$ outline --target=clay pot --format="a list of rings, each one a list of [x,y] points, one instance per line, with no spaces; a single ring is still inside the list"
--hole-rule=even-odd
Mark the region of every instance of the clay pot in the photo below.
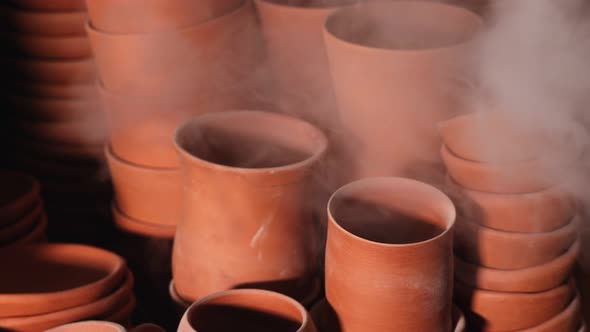
[[[251,289],[242,289],[221,292],[210,295],[191,305],[184,315],[178,327],[178,332],[186,332],[209,331],[227,332],[241,330],[245,331],[302,332],[317,332],[314,324],[305,308],[293,299],[278,293],[263,290]]]
[[[30,97],[48,97],[42,101],[46,103],[50,100],[54,102],[68,103],[72,101],[65,98],[96,98],[96,87],[92,84],[48,84],[28,82],[24,81],[12,80],[8,83],[0,83],[1,84],[5,85],[7,90],[12,90],[15,94],[19,94],[27,97],[25,101],[10,99],[10,102],[16,103],[20,102],[19,106],[27,102],[29,98],[33,99],[32,104],[39,101],[35,98]],[[39,108],[43,109],[48,106],[40,106],[36,104],[34,108]],[[69,107],[65,105],[61,105],[55,108],[64,108],[68,109]],[[10,96],[14,98],[17,96]]]
[[[562,172],[566,172],[571,163],[566,160],[533,159],[519,162],[498,164],[486,163],[481,163],[463,159],[452,153],[444,144],[441,150],[441,156],[449,174],[454,181],[465,188],[477,191],[508,194],[531,193],[545,190],[559,183],[558,177],[558,173]]]
[[[192,303],[185,300],[179,295],[175,288],[173,279],[171,280],[169,284],[169,294],[172,299],[177,306],[178,308],[182,310],[182,312],[186,311],[186,309],[188,309]]]
[[[533,327],[546,322],[557,315],[565,309],[575,296],[575,287],[572,281],[550,290],[536,293],[508,293],[474,289],[456,280],[455,285],[455,299],[463,308],[470,308],[471,312],[477,315],[477,320],[467,315],[469,326],[478,331],[517,331]]]
[[[129,298],[133,296],[133,277],[131,273],[127,271],[127,276],[119,288],[113,290],[114,287],[110,289],[111,293],[94,301],[82,305],[40,315],[0,318],[0,327],[9,330],[16,330],[26,332],[43,331],[50,328],[76,321],[81,320],[89,319],[93,317],[99,317],[113,311],[125,304]]]
[[[0,227],[16,221],[27,214],[38,202],[40,193],[40,186],[37,180],[31,176],[18,171],[0,170],[0,182],[2,185],[0,188]]]
[[[281,108],[289,114],[306,120],[317,125],[325,131],[332,128],[336,109],[333,88],[322,33],[325,20],[331,13],[345,5],[355,3],[357,0],[345,0],[322,2],[278,0],[256,0],[255,3],[260,17],[262,28],[268,50],[270,64],[276,76],[279,92],[278,102]]]
[[[539,292],[548,290],[558,286],[568,279],[573,270],[578,255],[580,251],[580,245],[577,240],[564,254],[555,259],[544,264],[517,270],[503,270],[487,268],[467,263],[455,255],[455,278],[466,284],[480,289],[507,292]]]
[[[35,11],[81,11],[86,9],[85,0],[54,0],[50,1],[42,0],[9,0],[8,2],[13,6],[24,9]]]
[[[14,222],[0,227],[0,244],[14,241],[16,239],[25,235],[33,229],[34,227],[40,220],[44,214],[43,204],[39,199],[31,211],[30,211],[20,219]]]
[[[325,279],[326,298],[336,313],[343,331],[449,331],[451,327],[451,308],[453,263],[452,258],[452,230],[455,219],[455,209],[450,199],[437,189],[421,182],[402,178],[367,178],[346,185],[335,192],[328,203],[328,231],[325,267]],[[395,315],[390,309],[395,307]]]
[[[105,250],[86,246],[70,244],[41,244],[10,248],[0,249],[0,264],[12,267],[4,271],[0,276],[0,317],[25,316],[59,312],[58,311],[83,305],[102,298],[119,284],[126,274],[126,265],[122,258]],[[0,320],[0,326],[4,328],[12,327],[10,318]]]
[[[90,58],[85,59],[65,60],[23,59],[0,58],[0,64],[6,72],[4,74],[11,78],[16,78],[19,80],[28,80],[39,83],[58,84],[77,84],[81,83],[86,84],[95,82],[96,78],[96,72],[94,60]]]
[[[180,168],[148,168],[126,162],[114,154],[111,147],[107,146],[105,152],[113,183],[116,205],[125,215],[142,222],[156,225],[173,227],[179,222],[181,215],[182,196],[181,175]]]
[[[84,321],[62,325],[45,331],[46,332],[78,332],[82,331],[87,332],[126,332],[127,330],[122,326],[116,323],[105,321]]]
[[[70,36],[74,35],[81,36],[85,34],[84,29],[84,25],[87,20],[87,16],[86,11],[62,11],[56,12],[46,11],[26,10],[5,6],[0,6],[0,19],[3,23],[5,27],[11,31],[43,36]]]
[[[6,243],[0,244],[0,247],[7,248],[35,244],[39,244],[47,242],[47,235],[46,237],[47,229],[47,217],[43,214],[32,230],[28,233],[23,235],[23,236]]]
[[[100,31],[88,23],[87,30],[94,53],[102,82],[105,88],[112,93],[130,96],[173,96],[177,99],[187,98],[198,99],[202,102],[222,96],[232,97],[247,86],[248,75],[259,58],[258,49],[252,45],[257,43],[258,31],[252,6],[249,1],[244,1],[242,6],[223,16],[185,28],[166,32],[143,34],[109,34]]]
[[[61,37],[49,36],[51,37],[22,34],[6,33],[0,33],[0,41],[4,46],[3,53],[37,58],[70,59],[83,58],[92,56],[92,52],[88,38],[84,35],[80,36],[67,36]]]
[[[554,317],[547,321],[537,326],[519,331],[523,332],[546,332],[569,331],[576,331],[582,322],[580,315],[580,299],[577,295],[566,308],[560,313]]]
[[[239,7],[243,0],[226,0],[222,1],[214,0],[197,1],[183,0],[88,0],[87,5],[91,24],[98,30],[109,33],[134,33],[159,32],[179,29],[199,24],[223,15]]]
[[[351,162],[354,168],[350,177],[354,179],[370,176],[411,176],[417,167],[431,167],[438,162],[437,150],[441,144],[434,125],[456,110],[456,91],[451,90],[457,85],[456,78],[462,76],[453,62],[462,55],[467,45],[482,26],[482,19],[466,9],[439,3],[416,1],[392,1],[384,2],[364,3],[339,10],[328,17],[324,31],[324,35],[330,67],[342,125],[345,147],[354,158]]]
[[[35,120],[64,121],[81,120],[96,117],[101,112],[99,103],[97,98],[86,97],[80,98],[54,98],[12,95],[8,95],[5,99],[8,106],[13,109],[16,117]],[[69,90],[74,91],[74,89],[65,89],[64,92]]]
[[[173,273],[176,289],[183,299],[194,301],[212,293],[233,288],[253,287],[275,290],[301,300],[309,295],[313,287],[316,252],[320,243],[311,216],[313,207],[310,203],[310,175],[327,149],[327,139],[320,130],[301,120],[282,115],[256,111],[229,111],[198,116],[182,125],[176,132],[175,142],[183,170],[184,201],[173,248]],[[200,283],[194,282],[197,275]]]
[[[24,135],[33,139],[42,141],[82,145],[86,144],[95,145],[101,145],[106,139],[107,131],[104,120],[100,113],[96,113],[84,119],[52,122],[37,122],[19,121],[15,123],[15,127]]]
[[[150,237],[161,238],[173,238],[177,229],[173,224],[172,226],[160,225],[137,220],[128,216],[118,207],[116,202],[113,202],[111,208],[115,225],[122,230],[131,233]]]
[[[465,219],[461,218],[457,221],[456,232],[455,251],[457,255],[469,262],[485,267],[504,270],[517,270],[548,263],[561,255],[573,244],[577,237],[579,222],[576,217],[565,226],[551,232],[535,233],[515,233],[498,231],[484,227]]]
[[[447,177],[447,185],[450,195],[454,198],[454,202],[468,219],[483,226],[500,231],[530,233],[553,231],[566,225],[576,213],[574,200],[561,188],[555,187],[538,192],[521,194],[498,194],[475,191],[462,188],[455,183],[451,178]]]
[[[113,322],[118,323],[124,326],[129,326],[132,314],[135,309],[137,301],[135,296],[130,296],[125,305],[115,312],[104,318],[104,320]],[[130,331],[136,331],[134,329]],[[158,332],[161,330],[156,330]]]

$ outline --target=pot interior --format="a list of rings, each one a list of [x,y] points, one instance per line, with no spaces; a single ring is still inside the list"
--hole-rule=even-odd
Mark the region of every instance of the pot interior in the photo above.
[[[294,332],[299,331],[303,324],[304,318],[301,310],[292,303],[278,296],[246,292],[248,293],[232,293],[213,298],[205,302],[190,308],[187,318],[193,330],[200,332],[232,332],[236,331],[249,332]]]
[[[415,50],[447,47],[463,43],[471,39],[483,23],[477,15],[465,9],[453,6],[425,1],[394,1],[388,2],[367,3],[343,9],[330,16],[326,24],[327,31],[336,37],[348,42],[374,48],[398,50]]]
[[[336,192],[329,203],[329,211],[332,218],[340,227],[353,234],[366,240],[386,244],[408,244],[422,242],[437,237],[452,226],[455,216],[455,211],[451,201],[444,194],[429,186],[416,181],[391,178],[375,178],[354,182],[344,187]]]
[[[248,168],[252,169],[280,167],[294,164],[305,161],[319,153],[325,148],[325,137],[314,127],[302,121],[275,114],[260,112],[232,112],[207,115],[201,118],[196,118],[179,129],[176,137],[179,147],[194,157],[215,164],[237,168]]]

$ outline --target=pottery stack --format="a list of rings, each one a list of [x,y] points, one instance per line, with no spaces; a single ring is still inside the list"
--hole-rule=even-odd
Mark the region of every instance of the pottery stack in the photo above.
[[[526,123],[507,113],[496,111],[478,111],[455,117],[440,124],[439,128],[444,144],[440,152],[448,172],[447,182],[449,194],[453,197],[458,208],[458,218],[455,236],[455,297],[466,313],[470,329],[474,331],[554,331],[573,332],[578,330],[582,324],[580,313],[580,301],[572,275],[580,247],[578,236],[579,222],[574,202],[559,181],[559,172],[566,171],[576,157],[565,153],[556,159],[555,139],[548,140],[543,132],[530,130]]]
[[[110,127],[110,143],[105,149],[115,193],[112,209],[117,226],[125,231],[149,237],[173,238],[178,221],[181,201],[180,165],[173,146],[172,132],[184,119],[192,115],[221,110],[230,107],[245,108],[257,96],[255,84],[251,79],[257,71],[260,59],[260,34],[254,13],[253,4],[248,0],[149,0],[87,0],[89,21],[86,27],[97,63],[100,80],[99,89]]]
[[[0,188],[0,247],[6,247],[44,241],[46,238],[47,219],[45,214],[43,201],[40,195],[40,186],[37,180],[33,177],[24,173],[4,170],[0,170],[0,182],[2,185]]]
[[[20,332],[41,331],[61,325],[83,320],[94,319],[105,320],[127,325],[135,306],[133,291],[134,282],[132,273],[128,269],[124,260],[119,256],[103,249],[73,244],[33,244],[0,249],[0,265],[5,267],[0,275],[0,329]]]

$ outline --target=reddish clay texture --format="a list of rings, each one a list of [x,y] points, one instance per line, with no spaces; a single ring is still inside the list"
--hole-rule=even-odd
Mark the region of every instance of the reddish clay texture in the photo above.
[[[88,57],[92,56],[92,52],[88,38],[85,36],[75,36],[53,37],[41,36],[22,34],[16,34],[0,33],[0,41],[3,45],[3,53],[18,55],[36,58],[71,59]]]
[[[88,12],[91,24],[98,30],[110,33],[134,33],[159,32],[179,29],[199,24],[223,15],[239,7],[244,2],[240,0],[201,0],[197,1],[189,0],[87,0]]]
[[[124,260],[120,257],[105,250],[81,245],[67,244],[40,244],[0,249],[0,261],[3,266],[12,266],[0,275],[0,317],[24,316],[50,313],[86,304],[103,297],[119,284],[125,275],[127,269]],[[0,324],[4,329],[10,326],[11,319],[0,320],[9,325]]]
[[[575,201],[562,188],[556,187],[537,192],[520,194],[498,194],[481,192],[462,188],[455,183],[451,178],[447,176],[447,185],[449,192],[458,208],[471,221],[492,229],[509,232],[521,232],[525,233],[548,232],[553,231],[566,225],[576,213]]]
[[[562,255],[576,240],[579,223],[576,216],[565,226],[551,232],[535,233],[518,233],[498,231],[484,227],[460,217],[456,226],[455,252],[469,262],[490,268],[509,270],[521,269],[547,263]]]
[[[6,71],[4,74],[11,78],[16,78],[20,80],[29,80],[36,83],[57,84],[87,84],[96,82],[96,70],[94,60],[89,58],[65,60],[27,59],[0,58],[0,63]]]
[[[116,202],[113,202],[111,208],[115,225],[120,229],[127,232],[155,238],[166,238],[170,239],[174,237],[176,230],[175,225],[160,225],[153,223],[146,222],[134,219],[126,215],[121,211]]]
[[[362,3],[341,9],[329,16],[325,24],[324,35],[332,78],[348,154],[354,156],[351,179],[372,176],[411,176],[417,167],[429,167],[440,160],[436,153],[440,143],[435,124],[444,119],[456,109],[456,97],[451,90],[458,84],[451,79],[460,73],[452,64],[483,25],[481,18],[469,11],[459,7],[426,1],[390,1]]]
[[[4,170],[0,170],[0,182],[2,185],[0,188],[0,227],[12,223],[18,220],[29,212],[38,202],[40,193],[40,186],[38,181],[33,177],[27,174],[15,171]]]
[[[178,332],[221,332],[244,331],[273,332],[317,332],[315,325],[305,308],[295,300],[284,295],[269,291],[254,289],[241,289],[221,292],[210,295],[191,305],[184,315],[178,328]]]
[[[85,0],[53,0],[49,1],[45,0],[9,0],[8,2],[13,6],[20,8],[25,9],[36,11],[82,11],[86,9]]]
[[[14,112],[15,117],[19,118],[35,120],[62,121],[88,119],[94,117],[101,112],[97,96],[88,95],[81,98],[79,96],[69,95],[70,93],[77,94],[75,85],[71,89],[67,88],[61,89],[61,85],[31,85],[30,90],[37,89],[42,93],[46,92],[59,94],[63,93],[66,96],[59,96],[55,98],[50,96],[45,96],[37,97],[26,94],[22,95],[10,95],[5,97],[6,102]],[[83,93],[88,92],[83,88],[78,92]],[[94,89],[94,87],[89,88]]]
[[[537,326],[553,318],[565,309],[575,296],[575,287],[572,281],[550,290],[536,293],[511,293],[482,290],[472,288],[456,280],[455,285],[455,299],[461,306],[470,308],[471,312],[477,314],[480,319],[471,321],[468,314],[468,321],[475,330],[484,332],[499,331],[518,331]]]
[[[12,31],[34,35],[45,36],[70,36],[74,35],[81,36],[85,36],[84,25],[87,20],[87,15],[86,11],[60,11],[58,12],[44,11],[24,10],[4,5],[0,7],[0,19],[4,24],[6,28]]]
[[[580,297],[576,296],[566,308],[560,313],[554,317],[547,321],[537,326],[519,331],[523,332],[547,332],[570,331],[576,331],[582,322],[580,314]]]
[[[335,192],[328,203],[328,233],[325,266],[325,280],[326,298],[335,311],[343,332],[386,331],[451,331],[451,303],[453,279],[452,245],[453,227],[455,220],[455,209],[450,199],[435,188],[420,182],[402,178],[365,178],[346,185]]]
[[[3,244],[12,242],[17,239],[25,235],[33,229],[36,224],[40,221],[44,214],[43,205],[39,199],[33,208],[25,215],[20,219],[6,225],[0,226],[0,247]]]
[[[184,201],[181,220],[178,225],[173,250],[173,273],[176,290],[185,300],[194,301],[212,293],[233,288],[250,286],[275,290],[292,296],[300,300],[312,291],[319,240],[312,217],[312,208],[309,204],[310,176],[327,148],[327,139],[321,131],[304,121],[275,113],[255,111],[229,111],[196,116],[177,129],[175,141],[183,169]]]
[[[487,268],[468,263],[456,256],[454,266],[455,274],[455,278],[468,285],[486,290],[510,292],[539,292],[548,290],[558,286],[568,279],[573,271],[577,257],[580,251],[580,244],[577,240],[564,254],[544,264],[538,265],[532,267],[515,270],[504,270]]]

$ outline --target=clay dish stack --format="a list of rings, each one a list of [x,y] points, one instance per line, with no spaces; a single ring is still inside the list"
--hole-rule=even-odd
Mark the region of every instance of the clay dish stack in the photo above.
[[[558,170],[563,172],[579,156],[559,151],[553,141],[546,140],[542,132],[532,130],[509,114],[498,111],[480,112],[457,116],[440,124],[439,128],[444,144],[440,152],[448,172],[447,190],[457,206],[458,216],[455,238],[455,298],[466,314],[469,328],[479,331],[552,331],[575,332],[581,327],[580,299],[571,276],[580,250],[578,235],[580,223],[575,204],[559,180]]]

